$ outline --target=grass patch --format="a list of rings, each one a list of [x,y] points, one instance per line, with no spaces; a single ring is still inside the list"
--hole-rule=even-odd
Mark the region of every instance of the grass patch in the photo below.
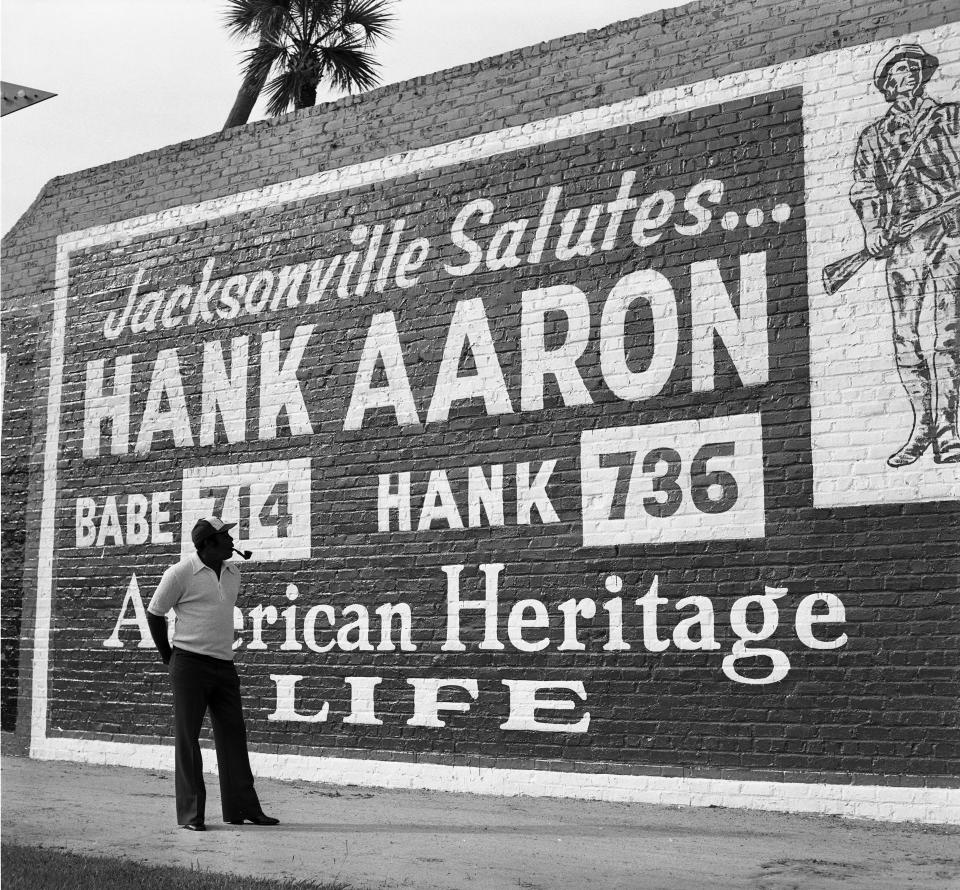
[[[81,855],[55,850],[4,843],[0,847],[0,855],[3,877],[3,890],[130,890],[134,888],[141,890],[346,890],[348,885],[341,883],[318,883],[312,881],[265,879],[208,872],[195,868],[147,865],[106,857]]]

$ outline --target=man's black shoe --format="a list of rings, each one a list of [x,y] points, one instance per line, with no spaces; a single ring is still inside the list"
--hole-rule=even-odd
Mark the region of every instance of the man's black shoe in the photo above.
[[[204,823],[186,823],[181,825],[179,828],[192,831],[205,831],[206,827]]]
[[[263,813],[252,815],[244,815],[238,819],[226,820],[228,824],[239,825],[244,823],[244,821],[248,821],[255,825],[266,826],[270,826],[279,824],[280,819],[270,817]]]

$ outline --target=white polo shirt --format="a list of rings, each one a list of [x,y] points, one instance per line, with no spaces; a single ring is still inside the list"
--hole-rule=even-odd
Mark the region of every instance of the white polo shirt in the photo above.
[[[240,568],[229,562],[223,562],[219,579],[215,571],[204,564],[195,552],[166,570],[148,606],[148,612],[163,617],[172,608],[176,616],[173,644],[177,648],[219,659],[232,661],[234,636],[233,609],[238,597],[240,582]]]

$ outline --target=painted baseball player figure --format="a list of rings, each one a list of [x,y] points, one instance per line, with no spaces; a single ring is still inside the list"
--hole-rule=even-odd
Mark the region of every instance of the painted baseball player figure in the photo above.
[[[957,427],[960,380],[960,201],[960,103],[940,103],[924,95],[926,85],[938,66],[938,59],[915,43],[894,47],[877,63],[873,81],[891,106],[886,114],[861,132],[855,155],[854,183],[849,196],[863,224],[865,250],[873,257],[886,259],[886,282],[892,309],[896,366],[914,414],[913,425],[906,442],[886,460],[892,468],[915,463],[932,446],[935,463],[960,463],[960,439]],[[919,334],[921,308],[932,300],[936,340],[926,355]]]

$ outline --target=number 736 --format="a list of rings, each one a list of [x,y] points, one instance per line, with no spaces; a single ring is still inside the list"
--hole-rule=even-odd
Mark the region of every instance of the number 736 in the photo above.
[[[599,454],[599,467],[606,469],[616,468],[618,472],[608,520],[621,520],[625,518],[631,483],[636,473],[637,461],[642,474],[651,477],[652,494],[643,497],[642,504],[646,514],[656,518],[670,517],[679,510],[684,496],[684,467],[680,453],[669,447],[656,447],[645,453],[641,459],[639,450],[627,450]],[[737,503],[739,493],[736,478],[726,470],[707,467],[710,460],[733,457],[735,453],[735,442],[706,443],[697,451],[689,465],[689,496],[698,511],[713,514],[727,512]]]

